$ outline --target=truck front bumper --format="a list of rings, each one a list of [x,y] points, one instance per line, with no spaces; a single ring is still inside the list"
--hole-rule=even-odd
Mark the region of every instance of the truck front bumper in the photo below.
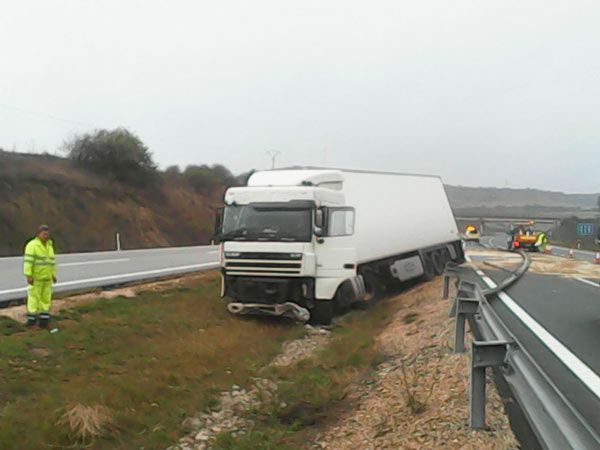
[[[247,315],[245,314],[289,317],[298,321],[305,322],[309,320],[310,316],[308,309],[302,307],[295,303],[290,302],[270,304],[258,303],[249,303],[231,302],[226,306],[230,312],[234,314]]]

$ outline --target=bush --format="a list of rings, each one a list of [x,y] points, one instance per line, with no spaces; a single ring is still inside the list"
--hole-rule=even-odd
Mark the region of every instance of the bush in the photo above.
[[[124,183],[138,185],[145,185],[152,181],[156,178],[156,166],[148,149],[136,135],[124,128],[119,128],[112,130],[98,130],[94,132],[77,136],[71,141],[64,144],[69,157],[79,165],[101,175]]]
[[[208,191],[218,186],[234,184],[235,178],[231,172],[225,166],[218,164],[211,166],[205,165],[191,165],[187,167],[184,173],[184,177],[189,184],[197,191]]]
[[[177,165],[171,165],[165,169],[165,174],[171,176],[178,176],[181,174],[181,170],[179,166]]]

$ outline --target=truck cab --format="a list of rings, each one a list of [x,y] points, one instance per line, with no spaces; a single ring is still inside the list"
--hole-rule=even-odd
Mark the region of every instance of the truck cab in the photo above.
[[[346,205],[341,188],[342,178],[338,171],[304,171],[298,180],[289,180],[289,174],[271,172],[267,186],[259,173],[249,179],[248,187],[231,187],[226,193],[219,233],[221,243],[222,295],[229,299],[228,309],[233,313],[283,315],[306,321],[311,314],[320,316],[321,321],[328,321],[333,313],[331,301],[323,305],[322,300],[331,300],[342,281],[356,277],[356,250],[352,245],[354,209]],[[279,180],[276,175],[287,175]]]

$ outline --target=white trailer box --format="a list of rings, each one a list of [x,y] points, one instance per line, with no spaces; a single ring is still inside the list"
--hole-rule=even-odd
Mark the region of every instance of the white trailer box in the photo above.
[[[223,292],[232,300],[228,308],[234,312],[285,314],[305,319],[311,312],[320,321],[328,322],[333,303],[367,302],[381,295],[387,285],[423,275],[429,278],[442,271],[445,262],[463,258],[459,233],[441,179],[433,176],[318,168],[295,168],[256,172],[248,179],[248,186],[229,188],[225,195],[225,208],[221,230],[223,245]]]

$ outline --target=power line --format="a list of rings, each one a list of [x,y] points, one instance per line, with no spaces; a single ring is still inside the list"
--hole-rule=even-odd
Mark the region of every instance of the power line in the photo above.
[[[95,125],[83,122],[67,119],[52,115],[44,113],[28,110],[13,106],[0,103],[0,108],[2,108],[19,112],[36,116],[41,117],[52,120],[61,122],[74,124],[94,128],[100,128]]]

